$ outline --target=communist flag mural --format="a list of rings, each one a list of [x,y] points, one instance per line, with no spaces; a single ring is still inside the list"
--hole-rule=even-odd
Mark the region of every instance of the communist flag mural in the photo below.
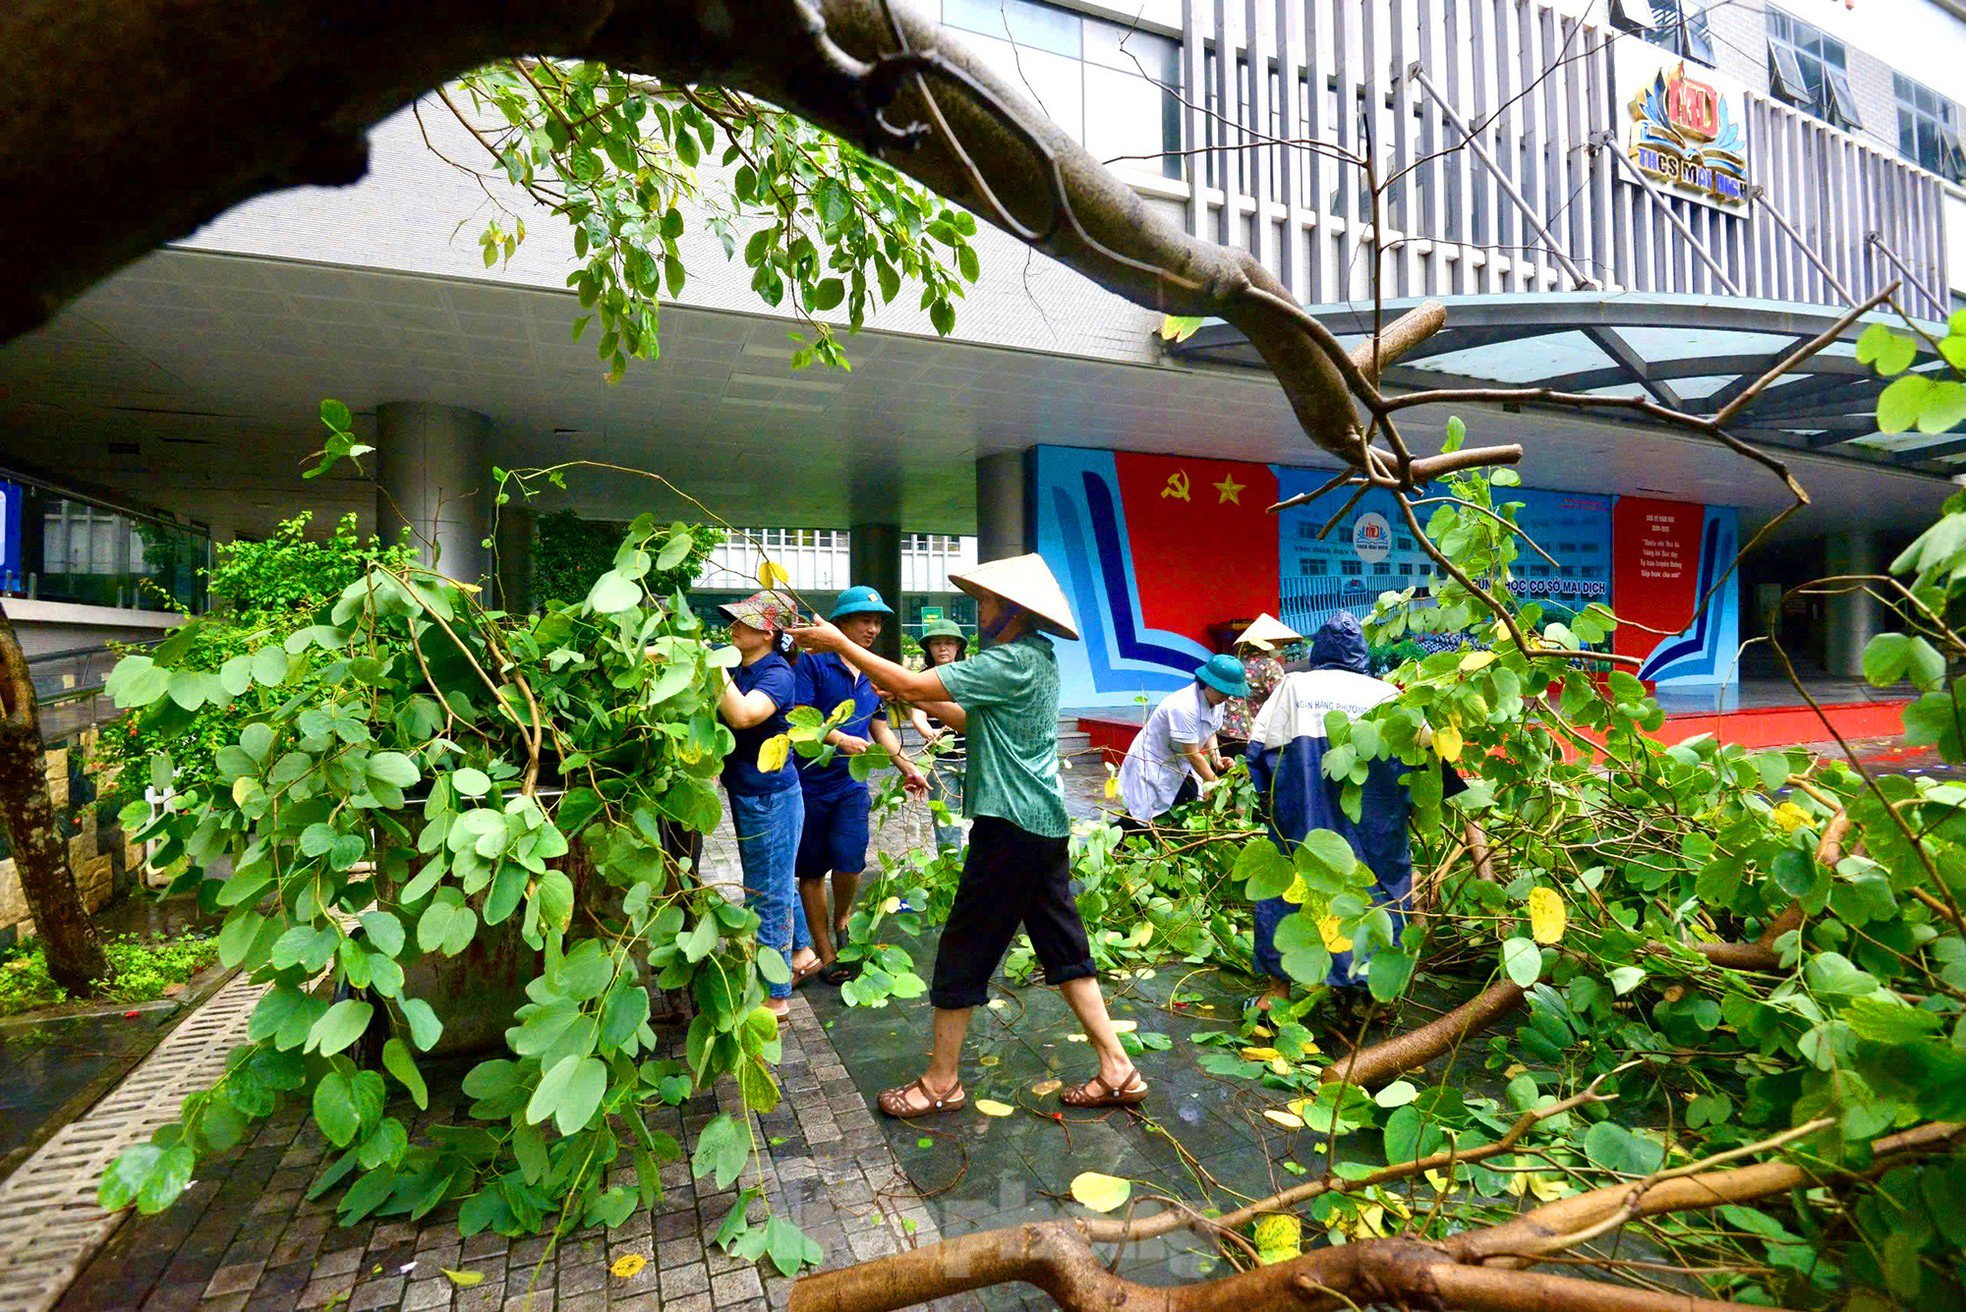
[[[1277,476],[1269,465],[1218,459],[1041,447],[1031,452],[1030,485],[1037,548],[1065,587],[1080,624],[1083,643],[1059,645],[1066,705],[1124,704],[1142,696],[1153,699],[1192,680],[1194,668],[1212,653],[1208,625],[1276,609],[1278,593],[1277,528],[1266,508],[1276,500]]]

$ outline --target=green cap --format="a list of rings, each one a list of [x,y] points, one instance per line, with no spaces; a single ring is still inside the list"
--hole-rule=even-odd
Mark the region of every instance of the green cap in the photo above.
[[[942,619],[931,622],[923,628],[920,640],[924,645],[932,639],[939,638],[955,639],[967,647],[969,639],[961,627],[951,620]]]

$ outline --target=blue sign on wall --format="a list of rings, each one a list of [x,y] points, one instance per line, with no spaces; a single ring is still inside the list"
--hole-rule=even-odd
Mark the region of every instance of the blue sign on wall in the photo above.
[[[24,488],[13,482],[0,479],[0,590],[19,591],[25,589],[25,565],[22,553],[22,520],[25,501]]]

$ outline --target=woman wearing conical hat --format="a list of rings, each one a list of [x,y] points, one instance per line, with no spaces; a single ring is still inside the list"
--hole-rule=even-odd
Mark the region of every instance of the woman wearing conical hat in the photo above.
[[[1284,676],[1283,665],[1276,653],[1290,643],[1301,641],[1303,637],[1268,613],[1263,613],[1236,638],[1235,655],[1241,660],[1248,691],[1245,696],[1233,698],[1226,704],[1219,734],[1223,750],[1233,755],[1241,753],[1250,738],[1250,724]]]
[[[930,995],[935,1011],[933,1049],[927,1071],[913,1083],[884,1091],[877,1104],[889,1116],[909,1118],[957,1109],[966,1102],[958,1065],[971,1011],[986,1001],[988,985],[1020,925],[1029,936],[1048,983],[1059,988],[1083,1027],[1100,1064],[1097,1076],[1060,1096],[1073,1107],[1132,1106],[1144,1100],[1148,1088],[1121,1046],[1105,1006],[1070,884],[1069,825],[1057,760],[1058,666],[1048,632],[1076,641],[1078,635],[1062,590],[1040,556],[1032,554],[985,563],[950,580],[978,601],[978,633],[988,646],[961,662],[914,672],[854,645],[829,623],[794,630],[794,637],[806,650],[835,652],[869,676],[888,696],[922,707],[967,735],[963,814],[974,821],[960,882],[937,952]]]

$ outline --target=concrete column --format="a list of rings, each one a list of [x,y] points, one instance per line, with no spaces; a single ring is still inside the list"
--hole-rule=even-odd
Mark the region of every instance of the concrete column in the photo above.
[[[1825,665],[1831,677],[1862,678],[1862,653],[1872,637],[1878,632],[1879,618],[1877,602],[1866,591],[1857,590],[1826,597]],[[1873,531],[1830,535],[1826,540],[1825,561],[1828,576],[1866,575],[1880,572],[1880,542]]]
[[[1025,452],[1015,451],[981,457],[975,465],[978,551],[979,562],[1024,554],[1033,549],[1026,520]]]
[[[872,586],[897,613],[887,621],[874,650],[892,660],[900,660],[900,627],[903,619],[902,592],[901,532],[898,525],[891,523],[855,523],[850,528],[849,553],[850,584]]]
[[[377,454],[380,485],[377,519],[384,540],[393,540],[405,524],[411,527],[424,561],[454,580],[473,583],[482,581],[486,565],[485,539],[491,493],[485,453],[488,419],[465,408],[422,402],[388,402],[377,406]]]
[[[530,609],[536,514],[530,507],[522,505],[516,500],[498,508],[494,538],[497,554],[497,605],[509,611],[522,612]]]

